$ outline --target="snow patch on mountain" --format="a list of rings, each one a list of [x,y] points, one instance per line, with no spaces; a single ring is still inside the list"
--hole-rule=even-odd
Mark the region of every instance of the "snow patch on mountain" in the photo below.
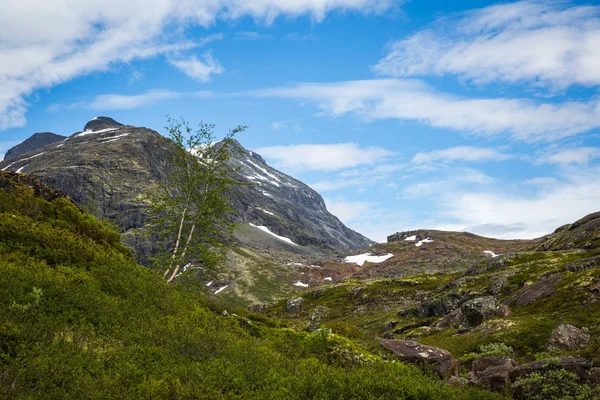
[[[427,239],[424,239],[415,244],[416,247],[420,247],[425,243],[429,243],[433,242],[433,240],[429,238],[425,238]]]
[[[258,226],[251,223],[248,224],[252,226],[259,229],[278,239],[294,246],[299,246],[299,245],[295,243],[290,239],[286,237],[280,236],[272,232],[265,226]]]
[[[344,259],[344,262],[349,263],[354,263],[360,266],[363,266],[365,262],[380,263],[385,261],[393,256],[393,254],[375,255],[369,253],[365,253],[359,255],[349,256]]]

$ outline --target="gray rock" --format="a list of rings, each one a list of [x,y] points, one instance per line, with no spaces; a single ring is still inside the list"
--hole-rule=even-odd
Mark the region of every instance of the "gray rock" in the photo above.
[[[491,296],[487,296],[474,299],[467,302],[461,306],[461,310],[465,317],[467,326],[471,327],[475,327],[479,325],[487,319],[495,317],[497,309],[497,301],[495,297]]]
[[[508,318],[512,316],[512,311],[509,306],[508,306],[504,304],[499,305],[496,312],[496,317],[501,318]]]
[[[554,293],[556,284],[563,279],[563,274],[554,274],[543,278],[537,282],[525,287],[503,303],[508,304],[513,304],[520,307],[529,305],[530,304],[537,299],[543,297],[548,296]]]
[[[304,300],[303,298],[299,297],[300,298],[291,299],[286,302],[286,310],[289,312],[295,312],[299,311]]]
[[[547,345],[547,350],[556,349],[567,351],[579,350],[589,345],[590,341],[590,335],[572,325],[566,324],[560,324],[552,333]]]
[[[436,327],[441,328],[447,328],[451,327],[458,328],[466,324],[466,320],[465,316],[460,308],[459,308],[444,317],[441,321],[436,324]]]
[[[475,383],[494,391],[502,391],[508,387],[511,383],[510,372],[518,366],[517,362],[508,357],[488,356],[473,361],[472,370]]]
[[[438,376],[443,377],[452,374],[456,374],[458,366],[457,362],[448,351],[434,347],[421,344],[415,341],[408,340],[378,339],[378,342],[385,348],[393,352],[397,358],[401,361],[408,363],[427,366],[431,368]]]
[[[222,316],[227,317],[231,316],[230,315],[228,311],[226,310],[225,309],[222,313]]]

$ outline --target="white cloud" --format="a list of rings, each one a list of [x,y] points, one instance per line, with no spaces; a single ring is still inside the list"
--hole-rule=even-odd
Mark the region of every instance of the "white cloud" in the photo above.
[[[393,44],[387,56],[374,67],[375,72],[385,75],[398,77],[440,75],[456,75],[479,84],[502,81],[511,83],[524,82],[558,88],[565,88],[574,84],[592,86],[600,83],[600,6],[572,6],[562,1],[523,1],[491,6],[462,13],[449,17],[440,18],[427,28]]]
[[[171,64],[184,73],[184,74],[193,79],[200,82],[205,83],[210,81],[212,75],[217,75],[223,73],[225,70],[218,61],[214,59],[210,52],[206,52],[200,60],[196,55],[188,58],[179,59],[169,58],[169,63]]]
[[[334,171],[353,167],[361,165],[373,165],[385,159],[393,154],[390,150],[377,147],[362,147],[354,143],[339,143],[337,144],[304,144],[296,145],[264,147],[255,150],[257,152],[273,162],[276,167],[291,171]]]
[[[511,155],[505,154],[496,149],[490,148],[480,148],[468,146],[461,146],[452,148],[427,152],[422,152],[418,153],[414,156],[412,162],[417,163],[448,162],[457,161],[479,162],[486,161],[502,161],[513,157]]]
[[[201,46],[217,38],[213,36],[191,42],[182,36],[188,26],[201,26],[208,28],[218,20],[232,21],[247,16],[268,24],[281,15],[293,17],[309,15],[318,23],[330,12],[337,11],[380,12],[392,6],[394,0],[264,0],[260,1],[222,0],[207,1],[203,0],[135,0],[124,2],[117,0],[91,0],[87,1],[69,0],[29,0],[15,5],[1,7],[0,20],[0,57],[3,61],[0,66],[0,130],[24,125],[29,96],[38,89],[48,88],[96,71],[106,71],[116,64],[154,57],[161,54],[175,54]],[[202,79],[203,74],[192,69],[192,73]]]
[[[519,98],[464,98],[448,93],[438,92],[420,80],[386,79],[377,80],[348,81],[329,83],[303,83],[292,86],[267,89],[243,93],[250,96],[299,99],[317,102],[322,112],[335,116],[339,116],[351,113],[368,120],[393,119],[407,120],[425,123],[434,127],[447,128],[484,136],[509,134],[512,138],[529,142],[540,141],[550,141],[579,134],[600,127],[600,100],[594,99],[584,102],[544,102]]]
[[[124,110],[137,108],[151,105],[157,102],[173,99],[184,98],[207,98],[215,96],[212,92],[208,91],[186,92],[179,92],[167,90],[150,90],[140,94],[129,95],[115,94],[105,94],[97,96],[91,101],[87,102],[78,102],[65,105],[61,104],[53,104],[48,109],[49,112],[56,112],[63,109],[72,110],[82,108],[97,110]]]
[[[600,148],[588,147],[576,147],[578,148],[565,149],[552,153],[547,154],[540,157],[536,160],[536,164],[558,164],[562,165],[571,164],[587,164],[594,159],[600,158]]]
[[[271,124],[272,131],[278,131],[283,128],[286,127],[286,124],[281,122],[275,121]]]

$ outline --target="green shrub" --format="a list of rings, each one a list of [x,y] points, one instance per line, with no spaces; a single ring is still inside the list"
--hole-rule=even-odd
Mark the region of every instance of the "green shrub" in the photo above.
[[[572,400],[587,400],[600,399],[600,390],[597,388],[593,388],[581,382],[575,374],[562,369],[553,369],[543,373],[533,373],[524,378],[518,380],[515,385],[516,389],[516,398],[526,400],[547,400],[551,399]]]
[[[492,356],[510,357],[514,357],[514,351],[512,347],[508,346],[503,343],[492,343],[488,344],[479,346],[478,352],[467,353],[460,358],[460,361],[465,363],[470,362],[483,357]]]

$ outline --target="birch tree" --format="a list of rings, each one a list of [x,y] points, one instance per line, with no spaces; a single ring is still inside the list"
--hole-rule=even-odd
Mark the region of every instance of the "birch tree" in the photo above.
[[[231,217],[233,211],[230,199],[233,187],[239,183],[235,180],[233,167],[228,162],[235,149],[232,145],[234,136],[245,130],[246,126],[239,126],[232,130],[220,142],[215,142],[214,125],[201,122],[195,131],[184,119],[178,121],[169,117],[167,129],[169,138],[176,144],[169,161],[167,177],[149,194],[152,233],[158,236],[162,249],[154,260],[155,267],[164,268],[163,277],[170,283],[189,264],[201,263],[205,269],[214,270],[223,259],[224,246],[233,228]]]

